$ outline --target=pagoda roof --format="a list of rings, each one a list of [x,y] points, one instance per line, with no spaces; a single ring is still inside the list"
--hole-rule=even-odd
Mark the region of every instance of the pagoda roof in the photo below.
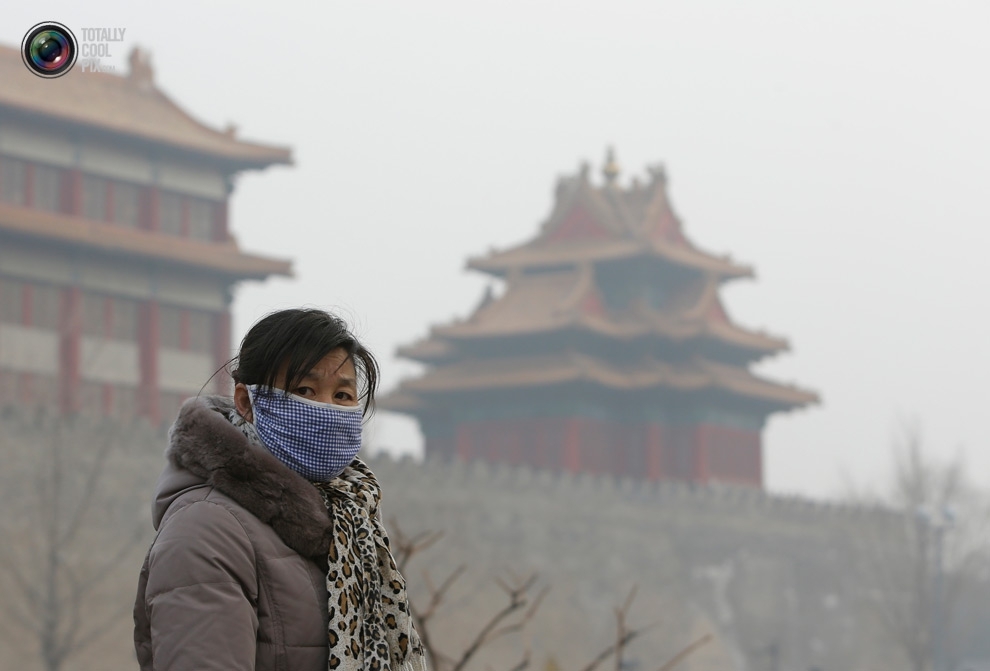
[[[517,248],[470,260],[468,266],[505,279],[505,291],[496,297],[490,289],[467,319],[431,328],[428,337],[398,350],[400,355],[431,365],[421,377],[407,380],[381,401],[383,409],[422,415],[485,392],[532,390],[555,393],[578,383],[605,392],[646,392],[657,397],[711,395],[770,413],[819,402],[815,393],[755,376],[746,366],[754,360],[789,348],[786,339],[734,325],[720,299],[718,290],[726,279],[753,275],[752,269],[698,249],[688,240],[667,196],[667,179],[661,167],[650,170],[649,184],[617,185],[618,169],[610,151],[604,171],[605,184],[591,185],[586,167],[559,182],[553,211],[535,238]],[[590,351],[600,349],[591,339],[565,337],[580,331],[610,341],[623,355],[603,360]],[[529,343],[520,342],[530,336],[544,336]],[[654,347],[662,343],[678,343],[676,347]]]
[[[291,261],[242,253],[232,239],[225,242],[210,242],[172,237],[144,230],[126,228],[108,223],[90,221],[76,217],[12,205],[0,202],[0,234],[9,234],[82,248],[113,255],[136,256],[204,270],[239,279],[263,279],[272,275],[292,276]]]
[[[412,412],[427,408],[431,396],[490,390],[548,387],[581,382],[590,382],[614,391],[637,391],[668,389],[684,392],[719,391],[762,402],[780,409],[789,409],[818,402],[818,396],[812,392],[757,377],[743,368],[720,364],[697,357],[681,364],[673,364],[652,358],[642,359],[630,366],[620,366],[571,351],[549,355],[467,360],[431,370],[421,377],[404,381],[394,393],[381,400],[380,406],[387,411]]]
[[[713,256],[689,247],[680,247],[660,240],[624,238],[609,240],[577,240],[551,245],[535,240],[506,250],[493,252],[487,256],[470,258],[467,263],[468,268],[501,277],[507,275],[513,268],[548,268],[572,265],[587,261],[599,262],[616,261],[637,258],[659,258],[677,265],[707,272],[715,272],[726,278],[749,278],[755,276],[751,266],[738,265],[727,258]]]
[[[232,126],[226,131],[216,130],[193,118],[155,86],[151,67],[146,55],[135,49],[130,56],[130,72],[127,76],[98,72],[82,72],[78,64],[69,73],[54,79],[41,78],[29,71],[22,62],[19,48],[0,45],[0,108],[29,114],[33,120],[46,120],[77,125],[215,160],[235,169],[261,168],[274,164],[292,164],[291,150],[283,147],[244,141],[236,138]]]
[[[693,303],[662,312],[641,304],[617,313],[604,313],[594,280],[592,266],[586,263],[578,269],[536,274],[512,274],[504,295],[495,300],[489,295],[467,320],[433,328],[429,337],[399,351],[402,356],[423,361],[436,361],[450,358],[456,351],[451,342],[461,340],[529,335],[568,330],[579,330],[625,341],[653,336],[678,341],[701,337],[714,339],[730,346],[762,354],[769,354],[788,349],[788,343],[784,339],[745,329],[731,323],[718,297],[718,281],[714,274],[710,275]]]
[[[667,177],[662,167],[651,168],[649,183],[643,184],[636,180],[626,189],[618,185],[614,157],[610,154],[605,184],[598,186],[591,184],[586,164],[576,176],[560,178],[556,189],[553,209],[536,237],[512,248],[469,259],[468,268],[502,277],[519,268],[529,269],[550,268],[589,262],[603,262],[643,258],[654,258],[678,266],[715,274],[722,279],[753,276],[753,268],[733,262],[729,256],[719,256],[700,250],[684,235],[682,223],[674,211],[667,192]]]

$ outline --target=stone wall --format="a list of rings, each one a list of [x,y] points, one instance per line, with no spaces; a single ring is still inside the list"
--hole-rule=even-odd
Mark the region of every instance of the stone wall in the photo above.
[[[715,640],[683,664],[684,671],[780,669],[904,669],[907,663],[879,621],[876,600],[885,598],[870,582],[869,545],[904,521],[888,510],[813,502],[801,498],[768,495],[758,489],[641,482],[436,461],[424,464],[380,458],[371,462],[385,489],[384,515],[394,517],[407,535],[429,530],[445,531],[445,539],[414,563],[408,577],[416,597],[423,597],[421,568],[427,567],[435,582],[464,562],[469,567],[437,625],[447,653],[458,651],[479,622],[505,602],[491,577],[510,570],[518,574],[537,572],[551,591],[525,638],[505,642],[480,658],[475,668],[510,668],[523,646],[530,645],[538,668],[552,659],[564,669],[580,668],[615,638],[614,611],[635,584],[639,591],[630,614],[631,624],[657,625],[629,648],[629,657],[647,671],[705,633],[713,633]],[[990,615],[985,608],[973,616],[990,625]]]
[[[431,628],[443,651],[455,653],[490,615],[505,603],[494,577],[535,572],[550,592],[530,627],[485,651],[469,669],[511,669],[525,648],[532,649],[532,668],[542,670],[552,660],[560,670],[579,669],[615,638],[613,611],[635,585],[639,592],[628,617],[632,626],[655,625],[627,650],[638,671],[651,671],[690,642],[710,632],[716,639],[679,667],[685,671],[904,669],[907,665],[878,620],[875,604],[880,596],[863,567],[868,559],[862,540],[881,537],[903,521],[886,510],[816,503],[796,497],[771,496],[756,489],[645,482],[446,462],[370,459],[385,489],[384,513],[410,535],[429,530],[445,532],[443,540],[412,561],[407,577],[414,600],[426,596],[426,572],[437,583],[462,564],[467,566]],[[61,579],[89,575],[109,562],[112,568],[80,603],[79,632],[107,620],[103,635],[65,665],[66,671],[112,671],[136,668],[132,644],[131,608],[140,564],[152,536],[149,499],[163,463],[164,434],[139,427],[111,429],[91,421],[59,435],[63,458],[60,515],[71,518],[98,446],[112,442],[93,503],[65,551]],[[0,670],[42,671],[38,640],[24,625],[23,614],[11,608],[19,572],[40,589],[46,549],[42,508],[51,501],[51,426],[7,415],[0,417],[0,496],[4,553],[0,553]],[[984,632],[990,629],[990,591],[985,580],[967,586],[968,647],[990,658]]]

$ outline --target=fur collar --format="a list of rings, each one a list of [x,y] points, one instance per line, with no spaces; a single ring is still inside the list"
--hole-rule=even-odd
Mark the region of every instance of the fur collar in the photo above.
[[[306,558],[326,557],[332,532],[332,523],[322,496],[315,486],[284,465],[261,445],[252,443],[242,431],[231,423],[226,414],[233,409],[232,399],[220,397],[190,398],[184,403],[170,432],[170,442],[166,455],[172,464],[201,478],[271,527],[285,544]]]

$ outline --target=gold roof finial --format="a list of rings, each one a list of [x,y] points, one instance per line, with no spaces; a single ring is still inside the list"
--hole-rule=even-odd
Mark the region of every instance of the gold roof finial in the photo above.
[[[614,184],[619,174],[620,170],[619,166],[616,161],[614,148],[610,146],[607,150],[605,163],[602,169],[602,173],[605,179],[606,184],[610,185]]]

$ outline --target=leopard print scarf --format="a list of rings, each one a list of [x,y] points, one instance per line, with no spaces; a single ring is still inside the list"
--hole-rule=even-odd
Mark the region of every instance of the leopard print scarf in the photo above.
[[[381,520],[380,502],[381,492],[374,474],[360,459],[355,459],[339,477],[327,483],[314,483],[323,496],[334,523],[334,531],[329,550],[329,569],[327,581],[330,619],[329,638],[330,649],[329,670],[348,671],[362,669],[368,671],[426,671],[425,655],[422,644],[411,618],[405,583],[390,552],[388,536]]]
[[[388,535],[383,524],[380,506],[381,490],[376,477],[364,462],[356,457],[340,476],[327,483],[313,483],[321,494],[333,523],[333,535],[328,553],[329,671],[428,671],[424,649],[411,617],[405,582],[390,552]],[[227,417],[252,442],[263,444],[253,426],[233,410]]]

